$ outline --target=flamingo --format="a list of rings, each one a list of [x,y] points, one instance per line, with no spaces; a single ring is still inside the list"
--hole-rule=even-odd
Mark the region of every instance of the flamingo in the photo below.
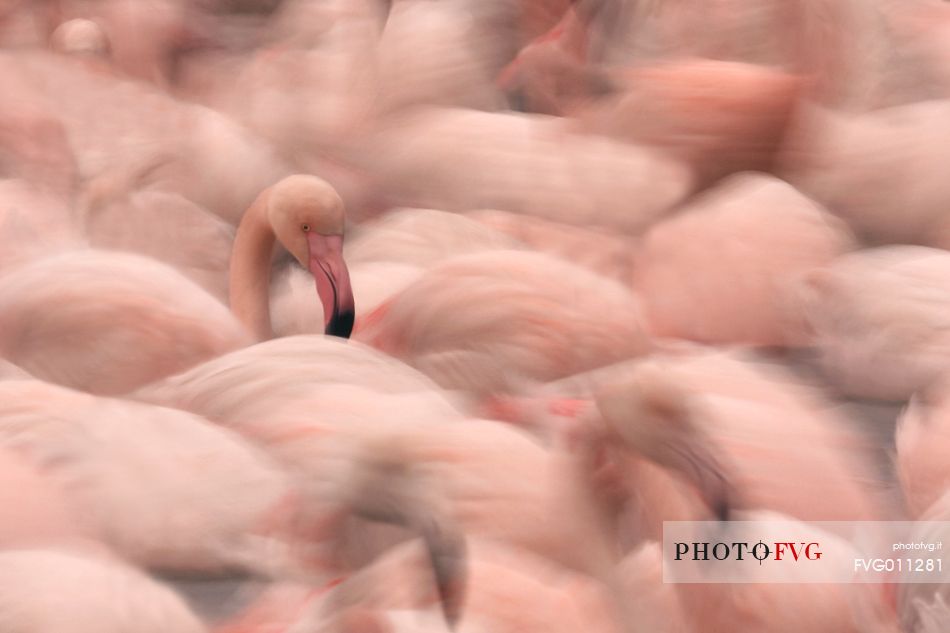
[[[348,516],[377,516],[405,495],[402,487],[381,495],[388,488],[380,482],[368,487],[356,484],[385,454],[402,454],[385,442],[374,450],[360,448],[373,435],[385,435],[385,430],[404,426],[411,428],[425,421],[438,425],[461,420],[461,413],[429,380],[393,359],[357,344],[326,336],[301,336],[276,339],[244,348],[139,390],[134,396],[145,401],[194,411],[244,436],[266,450],[301,483],[300,511],[308,518],[306,525],[325,526],[308,533],[320,548],[337,541]],[[361,548],[343,547],[342,560],[331,550],[331,556],[314,559],[318,570],[338,569],[355,563]],[[367,508],[367,497],[377,499],[381,509]],[[399,516],[389,519],[414,524],[415,519]]]
[[[712,586],[708,588],[676,587],[676,596],[659,591],[659,579],[645,570],[639,572],[639,565],[650,565],[649,555],[637,550],[636,556],[625,562],[622,583],[656,591],[660,594],[647,598],[641,596],[640,603],[645,609],[669,607],[682,603],[684,612],[682,621],[698,627],[705,621],[719,630],[729,630],[730,624],[750,631],[762,627],[771,631],[789,631],[800,620],[790,615],[808,601],[818,605],[808,622],[818,630],[862,630],[856,622],[866,622],[879,628],[869,630],[892,631],[893,612],[889,614],[877,589],[860,586],[846,586],[830,593],[825,586],[807,585],[782,585],[780,590],[749,585],[742,593],[732,596],[730,587]],[[491,532],[485,532],[487,525],[477,521],[474,515],[460,514],[460,522],[472,536],[469,540],[469,567],[471,572],[463,618],[460,623],[462,631],[491,622],[494,627],[519,626],[557,626],[546,621],[534,623],[533,617],[542,618],[546,610],[528,607],[541,597],[541,593],[535,595],[524,574],[544,574],[542,567],[528,567],[526,555],[507,549],[515,545],[540,554],[538,534],[530,540],[514,539],[506,517],[511,507],[504,514],[499,506],[491,514],[493,523]],[[424,608],[426,600],[415,597],[415,586],[427,587],[428,581],[409,582],[404,572],[386,570],[391,561],[405,559],[406,554],[394,551],[363,574],[380,574],[379,580],[350,579],[330,594],[315,596],[293,592],[276,595],[275,599],[289,599],[277,620],[287,620],[287,614],[309,604],[310,614],[303,620],[312,626],[324,623],[362,622],[368,626],[373,623],[382,630],[400,630],[401,611]],[[621,404],[623,411],[617,412],[617,398],[628,399],[629,385],[623,382],[600,392],[597,404],[612,427],[626,429],[619,432],[651,459],[677,470],[684,469],[691,476],[702,477],[705,470],[686,469],[687,463],[716,464],[716,460],[700,459],[699,454],[707,449],[699,438],[696,449],[686,448],[687,460],[680,462],[673,458],[680,453],[674,446],[694,442],[680,435],[680,431],[692,432],[674,423],[666,442],[660,442],[656,434],[664,434],[664,427],[641,417],[634,426],[629,422],[639,418]],[[591,587],[597,594],[588,594],[586,589],[579,595],[590,596],[598,606],[587,617],[595,617],[596,627],[607,626],[607,630],[625,630],[613,628],[627,626],[636,631],[637,612],[626,610],[617,611],[611,600],[627,600],[627,596],[619,597],[611,585],[613,571],[590,574],[602,584],[590,584],[591,576],[579,577],[569,585],[576,601],[582,587]],[[584,543],[584,550],[567,559],[564,552],[552,557],[552,550],[546,550],[547,558],[564,566],[561,574],[571,570],[592,572],[598,568],[589,566],[599,559],[610,570],[615,564],[612,554],[602,553],[606,560],[589,556],[595,552],[593,535],[595,531],[585,538],[576,538],[576,544]],[[474,465],[467,461],[454,463],[451,470],[436,470],[431,481],[441,481],[449,488],[444,498],[450,501],[449,508],[468,496],[458,485],[460,474]],[[519,575],[518,585],[523,588],[514,594],[508,589],[505,593],[510,601],[514,595],[518,596],[518,610],[506,611],[489,601],[495,590],[488,587],[499,587],[507,575],[501,569],[514,569],[517,564]],[[399,452],[406,450],[414,452],[417,460],[429,451],[422,444],[442,443],[435,437],[450,433],[453,426],[440,426],[425,432],[418,428],[401,443]],[[496,459],[515,448],[499,441],[503,434],[487,434],[484,426],[479,430],[472,427],[473,421],[466,430],[467,452],[471,452],[473,440],[492,444],[492,452]],[[482,584],[480,569],[493,559],[493,549],[504,567],[495,568],[490,583]],[[505,468],[493,467],[494,471],[504,471],[510,484],[497,487],[513,494],[513,464]],[[749,518],[772,521],[789,519],[770,513],[748,514]],[[572,468],[568,473],[576,486],[585,480],[584,470]],[[482,537],[491,536],[497,541],[499,535],[505,535],[503,546],[495,545],[487,550]],[[732,375],[724,379],[718,379],[724,389],[740,389]],[[539,464],[525,462],[528,454],[518,451],[518,461],[537,473]],[[789,616],[776,621],[768,616],[776,609],[789,609]],[[397,447],[393,437],[376,438],[377,446]],[[780,395],[781,391],[772,386],[772,392],[752,397],[767,401]],[[533,485],[536,489],[538,483],[553,484],[551,470],[544,477],[535,477]],[[577,510],[582,507],[579,499],[574,502],[574,513],[559,515],[577,522]],[[838,539],[826,532],[813,530],[824,543]],[[586,597],[582,602],[572,602],[572,608],[585,609],[582,605],[590,604]],[[642,424],[642,429],[636,437],[626,435],[633,428]],[[709,484],[698,483],[700,488],[711,492],[717,489]],[[591,500],[590,491],[582,484],[584,498]],[[433,467],[436,463],[429,457],[420,462]],[[524,507],[529,498],[519,496],[519,504]],[[709,611],[711,603],[719,606],[718,612]],[[572,611],[560,611],[562,617],[570,617]],[[414,561],[410,569],[420,569],[419,563]],[[432,622],[433,630],[440,630],[437,622]],[[680,630],[693,630],[680,623]],[[548,580],[544,586],[559,586]],[[483,495],[478,505],[485,504],[486,500]],[[855,601],[854,612],[849,603]],[[424,626],[424,618],[416,626]],[[244,630],[261,630],[250,627]],[[258,620],[257,626],[265,625]]]
[[[577,467],[572,456],[549,450],[519,431],[499,422],[466,418],[464,408],[435,388],[433,382],[388,356],[331,338],[308,336],[279,339],[240,350],[141,390],[135,396],[146,401],[193,410],[255,442],[303,482],[306,501],[331,527],[342,521],[340,492],[353,480],[353,465],[373,460],[373,454],[392,455],[419,475],[419,486],[441,502],[443,515],[467,535],[480,535],[511,542],[598,578],[609,573],[608,544],[600,530],[599,511],[577,479]],[[570,518],[556,524],[535,520],[551,513]],[[535,474],[515,488],[516,472]]]
[[[593,9],[577,2],[551,32],[527,46],[500,77],[507,89],[516,90],[522,104],[532,111],[568,116],[571,129],[656,148],[690,165],[705,185],[735,171],[770,169],[802,88],[803,78],[793,69],[779,68],[775,64],[791,62],[791,49],[771,34],[762,38],[762,32],[790,11],[772,0],[759,3],[765,7],[753,7],[747,1],[719,2],[708,10],[718,15],[717,30],[694,24],[696,12],[686,9],[690,3],[666,4],[649,13],[626,2],[616,2]],[[658,45],[631,52],[652,39],[668,40]]]
[[[925,388],[945,370],[948,352],[943,341],[945,304],[949,297],[946,279],[950,258],[946,251],[926,247],[904,245],[872,248],[845,255],[804,275],[799,288],[799,301],[811,334],[811,340],[819,355],[819,365],[833,384],[845,394],[872,399],[900,401]]]
[[[791,125],[776,170],[783,177],[847,221],[861,238],[873,245],[909,243],[941,247],[947,244],[943,210],[949,187],[936,166],[945,159],[946,145],[940,141],[950,102],[946,84],[925,51],[921,60],[921,42],[939,32],[942,11],[924,3],[817,2],[804,12],[805,26],[803,33],[809,55],[804,63],[810,67],[814,79]],[[925,30],[914,24],[926,14],[929,28]]]
[[[346,266],[342,258],[343,209],[338,197],[329,185],[315,177],[294,175],[263,191],[244,217],[235,237],[230,272],[230,298],[233,314],[204,291],[165,265],[136,255],[95,251],[78,251],[40,260],[0,278],[3,296],[0,302],[0,350],[5,357],[37,377],[100,394],[121,394],[225,352],[249,344],[254,339],[271,337],[268,291],[271,255],[277,240],[313,274],[324,309],[326,334],[348,337],[353,324],[353,300]],[[113,324],[106,335],[102,330],[103,322]]]
[[[419,107],[387,118],[350,136],[337,155],[344,161],[367,174],[393,206],[426,207],[458,212],[493,208],[581,226],[596,225],[636,235],[681,202],[696,188],[695,175],[689,167],[654,150],[571,130],[560,118],[514,113],[484,112],[455,108]]]
[[[365,125],[400,110],[426,103],[494,110],[503,104],[495,88],[491,85],[493,46],[498,34],[477,30],[484,3],[452,2],[436,4],[408,0],[392,3],[373,1],[311,3],[305,0],[286,0],[266,27],[267,46],[231,61],[236,68],[229,82],[223,83],[216,67],[210,68],[208,81],[223,84],[213,89],[213,103],[269,141],[299,169],[318,156],[340,159],[337,146]],[[345,195],[349,207],[361,212]]]
[[[100,394],[119,394],[250,342],[247,332],[223,305],[172,269],[153,260],[130,254],[80,250],[42,259],[15,269],[0,279],[0,354],[38,378]]]
[[[843,538],[790,516],[761,509],[785,502],[785,494],[762,496],[768,487],[788,485],[788,469],[777,469],[763,445],[743,449],[742,445],[761,433],[732,430],[733,450],[721,455],[715,447],[718,432],[695,417],[698,411],[670,374],[657,367],[644,366],[627,377],[606,382],[597,392],[595,404],[613,439],[680,475],[694,484],[706,507],[693,520],[711,517],[762,522],[750,531],[757,539],[785,533],[793,526],[815,536],[803,538],[833,545],[846,562],[859,554]],[[888,607],[884,592],[874,585],[843,584],[828,586],[804,582],[800,584],[758,584],[754,582],[731,584],[675,584],[685,617],[699,631],[755,631],[794,632],[803,624],[813,631],[898,631],[895,612]],[[813,466],[800,462],[796,484],[810,487],[812,494],[825,494],[826,477],[839,465],[831,461],[820,467],[823,474],[809,485],[802,478]],[[812,580],[800,567],[785,570],[785,580]],[[854,481],[847,481],[856,474],[845,472],[841,491],[860,496]],[[798,486],[798,516],[813,498]],[[851,500],[852,508],[862,512],[869,503],[863,496]],[[752,478],[742,472],[757,459],[763,459]],[[751,399],[768,402],[776,393],[748,394]],[[788,453],[798,441],[774,443]],[[733,417],[745,407],[731,407],[725,402]],[[632,491],[642,489],[643,483],[630,482]],[[808,604],[808,616],[798,614]],[[811,452],[812,443],[799,445]],[[830,512],[842,512],[842,507],[831,507]],[[766,417],[755,416],[755,425]],[[646,511],[659,505],[647,503]],[[787,609],[787,615],[776,615]]]
[[[688,202],[675,216],[660,221],[638,239],[595,228],[576,227],[538,218],[501,211],[471,212],[465,215],[504,232],[535,249],[554,254],[622,283],[640,296],[652,334],[720,344],[803,345],[808,340],[793,307],[792,291],[800,275],[854,248],[854,239],[845,225],[785,183],[764,174],[738,174],[730,177]],[[699,301],[707,308],[700,312],[688,308]],[[735,313],[734,305],[746,306],[741,315]],[[688,250],[676,247],[687,242],[693,245]],[[749,265],[752,257],[759,257],[754,266]]]
[[[658,539],[663,520],[700,520],[709,514],[709,505],[724,513],[733,505],[772,510],[800,520],[870,520],[880,517],[882,509],[874,495],[874,478],[868,446],[849,428],[850,421],[834,409],[821,393],[779,368],[739,353],[685,345],[651,357],[623,362],[538,387],[526,396],[504,399],[494,407],[510,420],[543,437],[547,443],[587,450],[598,471],[596,482],[609,502],[622,505],[616,509],[628,529]],[[638,455],[616,451],[604,428],[635,422],[643,426],[636,435]],[[787,468],[777,471],[774,460],[782,460]],[[670,454],[649,453],[667,446]],[[622,502],[623,497],[635,499],[635,503]]]
[[[678,452],[653,456],[653,460],[694,477],[705,502],[717,508],[732,504],[775,509],[797,518],[814,520],[865,519],[878,515],[867,482],[870,477],[870,463],[859,439],[817,394],[777,372],[754,368],[722,356],[701,354],[694,358],[670,359],[663,364],[650,361],[605,383],[596,399],[603,420],[610,425],[637,423],[637,436],[625,436],[627,440],[664,450],[672,443],[681,447]],[[781,451],[788,468],[775,471],[769,448]],[[764,414],[769,409],[785,411],[790,421],[780,424],[774,414]],[[783,441],[778,438],[790,434],[797,438],[812,437],[817,441]],[[793,479],[787,476],[793,464],[799,474]],[[694,388],[699,399],[691,401],[689,393]],[[814,446],[827,447],[821,455]],[[773,420],[763,428],[761,419]],[[743,432],[739,426],[752,425]],[[819,495],[829,503],[820,504]]]
[[[279,560],[280,546],[266,547],[268,541],[287,543],[292,525],[280,511],[294,495],[293,482],[267,458],[232,433],[185,412],[85,394],[35,380],[0,382],[0,445],[37,471],[46,485],[62,497],[76,532],[104,543],[128,561],[157,569],[214,573],[242,568],[273,573],[291,563]]]
[[[641,299],[653,333],[659,336],[682,338],[707,343],[774,346],[801,345],[808,341],[790,306],[790,293],[799,276],[813,268],[824,265],[854,248],[854,240],[845,225],[782,181],[760,174],[742,174],[730,177],[692,201],[675,216],[656,224],[643,238],[632,259],[633,285]],[[705,307],[700,312],[689,308],[697,304]],[[691,248],[677,247],[688,242]]]
[[[353,293],[342,251],[343,245],[344,211],[342,200],[330,185],[316,177],[291,176],[263,192],[244,215],[235,237],[230,270],[230,301],[234,313],[259,340],[272,337],[269,308],[269,270],[265,267],[273,252],[275,241],[279,241],[314,277],[324,313],[325,334],[346,338],[350,335],[355,317]]]
[[[183,196],[234,224],[239,221],[242,213],[261,191],[292,172],[268,145],[223,115],[211,109],[181,102],[147,85],[118,78],[112,73],[97,72],[78,58],[39,52],[19,52],[0,55],[4,86],[2,104],[17,103],[47,114],[63,128],[76,163],[74,170],[80,177],[89,178],[126,164],[139,164],[155,156],[171,157],[153,173],[156,188]],[[243,156],[239,162],[225,158],[236,155]],[[173,129],[179,132],[173,135],[167,132]]]
[[[239,425],[243,423],[266,424],[267,412],[282,403],[308,398],[314,389],[325,387],[334,388],[347,386],[395,394],[422,394],[431,396],[430,401],[444,415],[458,414],[457,410],[430,379],[395,359],[354,341],[345,342],[336,337],[302,335],[274,339],[239,349],[143,387],[132,394],[138,400],[188,410],[225,425]]]
[[[770,171],[773,166],[802,89],[803,79],[795,73],[761,65],[715,59],[687,58],[658,62],[650,66],[630,68],[614,81],[616,91],[573,113],[576,118],[575,129],[657,149],[692,167],[701,184],[710,184],[731,173],[749,170]]]
[[[729,177],[686,204],[675,216],[660,221],[638,239],[613,234],[593,227],[588,229],[501,211],[470,212],[467,216],[507,233],[535,249],[557,255],[617,281],[636,291],[643,303],[651,331],[658,336],[676,337],[713,343],[742,343],[764,345],[802,345],[808,341],[793,308],[792,290],[799,275],[853,248],[855,240],[845,225],[786,184],[763,174],[741,174]],[[707,308],[698,312],[688,307],[701,301]],[[735,315],[734,305],[746,305],[741,315]],[[719,231],[725,232],[721,240],[709,239]],[[693,245],[687,250],[676,247],[686,241]],[[752,256],[760,258],[755,266],[748,266]]]
[[[818,200],[845,220],[864,239],[873,244],[913,243],[943,247],[949,244],[942,206],[948,195],[947,184],[934,166],[943,160],[946,144],[941,142],[940,124],[950,111],[950,100],[930,100],[895,106],[856,115],[817,105],[803,110],[798,128],[786,147],[780,173],[804,192]]]
[[[374,322],[361,329],[358,337],[403,359],[449,389],[459,389],[483,397],[499,391],[518,391],[526,381],[547,381],[648,352],[652,344],[644,328],[638,299],[624,287],[570,264],[542,254],[520,251],[490,251],[449,260],[434,268],[380,308]]]
[[[2,385],[4,407],[0,408],[0,445],[30,464],[62,494],[79,534],[102,541],[127,560],[159,570],[218,573],[242,569],[277,577],[319,578],[330,571],[320,548],[331,547],[331,556],[365,547],[353,540],[346,518],[393,523],[417,531],[425,540],[450,622],[458,618],[457,594],[464,587],[464,537],[440,514],[436,503],[418,491],[415,473],[403,471],[406,461],[387,457],[377,449],[354,461],[349,478],[328,492],[341,521],[330,529],[312,521],[319,516],[306,493],[313,482],[298,482],[231,432],[214,426],[199,417],[176,410],[82,394],[36,381],[6,381]]]
[[[854,252],[859,244],[898,241],[946,247],[950,224],[942,215],[940,124],[948,103],[940,34],[944,11],[929,0],[727,0],[662,2],[623,0],[357,0],[46,0],[0,4],[0,396],[0,618],[12,632],[146,629],[194,633],[207,630],[174,596],[112,556],[158,571],[210,574],[253,571],[275,585],[259,606],[215,633],[290,631],[586,631],[895,632],[895,614],[879,587],[850,585],[678,585],[661,582],[659,534],[663,520],[729,518],[792,526],[852,554],[836,536],[801,521],[879,519],[901,509],[877,503],[878,474],[849,414],[828,396],[912,399],[895,435],[898,473],[912,519],[947,517],[943,464],[942,250],[908,246]],[[947,628],[947,593],[915,586],[896,593],[905,629],[928,633]],[[558,116],[504,112],[491,78],[518,52],[523,104]],[[228,46],[188,61],[186,82],[178,86],[174,58],[207,32]],[[809,344],[820,356],[823,374],[797,381],[782,365]],[[781,360],[762,350],[700,347],[692,343],[781,347]],[[17,20],[40,19],[35,37]]]

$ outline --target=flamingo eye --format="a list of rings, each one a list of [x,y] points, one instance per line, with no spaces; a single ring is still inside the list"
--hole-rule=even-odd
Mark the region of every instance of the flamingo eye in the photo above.
[[[301,227],[304,232],[309,232],[311,229],[310,225],[305,223],[306,224],[302,224]]]

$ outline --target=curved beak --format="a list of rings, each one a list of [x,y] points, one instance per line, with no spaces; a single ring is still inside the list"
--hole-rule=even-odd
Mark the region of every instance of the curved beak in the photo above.
[[[326,335],[349,338],[353,328],[355,313],[355,305],[347,267],[342,256],[343,235],[324,235],[314,232],[308,232],[307,237],[309,252],[309,269],[315,280],[318,295],[323,305]]]

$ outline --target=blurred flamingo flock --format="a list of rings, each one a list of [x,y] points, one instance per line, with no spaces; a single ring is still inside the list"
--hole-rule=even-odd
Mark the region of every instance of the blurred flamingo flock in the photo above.
[[[0,0],[0,633],[943,633],[950,631],[950,565],[943,584],[664,584],[660,540],[664,521],[775,518],[799,523],[824,540],[818,521],[950,520],[950,162],[950,4],[937,0]]]

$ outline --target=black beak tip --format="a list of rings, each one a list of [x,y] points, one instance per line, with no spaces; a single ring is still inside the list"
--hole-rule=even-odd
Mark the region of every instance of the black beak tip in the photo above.
[[[342,338],[347,339],[351,336],[354,325],[355,318],[355,314],[353,310],[349,310],[341,312],[337,312],[332,316],[325,329],[325,334],[329,336],[336,336]]]

